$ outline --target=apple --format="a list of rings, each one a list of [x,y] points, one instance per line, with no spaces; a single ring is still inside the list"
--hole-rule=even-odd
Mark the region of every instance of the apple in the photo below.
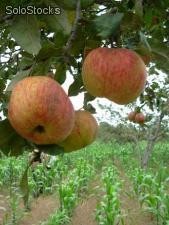
[[[137,113],[138,112],[133,111],[129,113],[128,116],[129,121],[134,122],[135,122],[135,117]]]
[[[137,113],[135,117],[135,122],[139,124],[144,124],[145,120],[145,115],[141,112],[139,113]]]
[[[93,116],[90,112],[81,110],[77,110],[79,111],[75,111],[75,121],[74,126],[71,133],[70,134],[64,141],[58,144],[64,148],[64,152],[69,152],[77,150],[82,148],[90,144],[95,140],[97,133],[98,129],[98,125],[95,118]]]
[[[92,95],[96,97],[104,97],[118,104],[122,104],[122,105],[130,103],[134,101],[141,93],[144,89],[146,81],[147,75],[146,71],[146,67],[143,61],[139,55],[135,52],[131,50],[122,48],[108,48],[104,47],[104,48],[99,47],[89,52],[84,61],[82,68],[82,76],[84,85],[87,91]]]
[[[49,77],[45,76],[32,76],[23,79],[16,84],[13,89],[11,95],[8,108],[8,117],[11,124],[16,131],[23,137],[28,140],[37,144],[54,144],[63,140],[68,136],[73,128],[75,119],[75,114],[73,106],[70,100],[60,85],[53,79]]]

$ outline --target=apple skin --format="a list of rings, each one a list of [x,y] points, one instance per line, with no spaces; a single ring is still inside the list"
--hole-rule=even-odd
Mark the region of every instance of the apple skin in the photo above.
[[[144,124],[145,120],[145,115],[141,112],[139,113],[137,113],[135,117],[135,122],[139,124]]]
[[[37,144],[54,144],[65,139],[70,133],[73,128],[75,119],[75,114],[73,106],[71,102],[66,94],[62,88],[56,81],[49,77],[43,76],[32,76],[24,79],[20,81],[14,86],[10,99],[8,109],[8,118],[11,124],[16,131],[23,137],[28,140]]]
[[[98,125],[96,120],[90,112],[81,110],[77,110],[79,111],[75,111],[75,123],[71,133],[64,141],[58,144],[59,145],[64,148],[64,152],[71,152],[82,148],[90,144],[95,140],[98,130]]]
[[[129,113],[128,116],[129,121],[134,122],[135,122],[135,117],[137,113],[138,112],[133,111]]]
[[[127,49],[119,48],[105,48],[107,47],[101,48],[101,47],[93,50],[89,52],[84,61],[82,68],[82,76],[84,85],[87,91],[92,95],[96,97],[104,97],[118,104],[124,105],[133,102],[140,95],[143,90],[145,86],[147,75],[146,71],[146,67],[143,61],[139,55],[135,52],[131,50]]]

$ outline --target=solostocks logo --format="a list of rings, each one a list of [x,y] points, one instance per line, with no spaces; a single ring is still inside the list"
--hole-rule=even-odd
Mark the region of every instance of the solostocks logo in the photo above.
[[[27,14],[32,15],[60,15],[61,13],[61,9],[57,7],[47,6],[49,7],[38,7],[30,5],[29,6],[23,7],[20,6],[16,7],[10,6],[6,6],[6,14],[9,15],[13,15],[11,14],[18,15],[23,15]]]

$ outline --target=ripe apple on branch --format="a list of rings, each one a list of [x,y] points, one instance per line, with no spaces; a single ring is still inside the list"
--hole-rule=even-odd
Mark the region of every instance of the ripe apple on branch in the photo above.
[[[132,102],[143,92],[146,82],[147,75],[146,71],[146,67],[143,61],[139,55],[135,52],[131,50],[123,48],[109,48],[103,47],[105,48],[97,48],[89,52],[84,61],[82,69],[82,76],[85,87],[90,94],[97,97],[104,97],[118,104],[122,104],[123,105],[128,104]]]

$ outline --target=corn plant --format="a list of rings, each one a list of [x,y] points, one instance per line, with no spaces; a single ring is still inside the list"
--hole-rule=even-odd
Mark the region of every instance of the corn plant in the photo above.
[[[41,224],[42,225],[64,225],[69,224],[70,220],[69,216],[67,215],[67,211],[63,210],[57,210],[54,214],[49,217],[47,221]]]
[[[168,181],[168,177],[166,175],[164,171],[164,169],[158,172],[154,175],[143,170],[139,169],[135,169],[133,172],[132,176],[134,188],[135,193],[139,196],[139,199],[142,207],[153,214],[156,220],[156,224],[159,225],[166,225],[169,217],[169,202],[168,204],[169,196],[165,188]]]
[[[99,225],[114,225],[119,224],[120,221],[123,225],[123,220],[120,208],[120,202],[119,198],[120,184],[118,181],[117,174],[117,172],[113,166],[108,166],[110,167],[105,167],[102,175],[102,179],[104,186],[104,190],[105,194],[103,198],[100,203],[98,203],[96,210],[96,221],[97,221]]]

